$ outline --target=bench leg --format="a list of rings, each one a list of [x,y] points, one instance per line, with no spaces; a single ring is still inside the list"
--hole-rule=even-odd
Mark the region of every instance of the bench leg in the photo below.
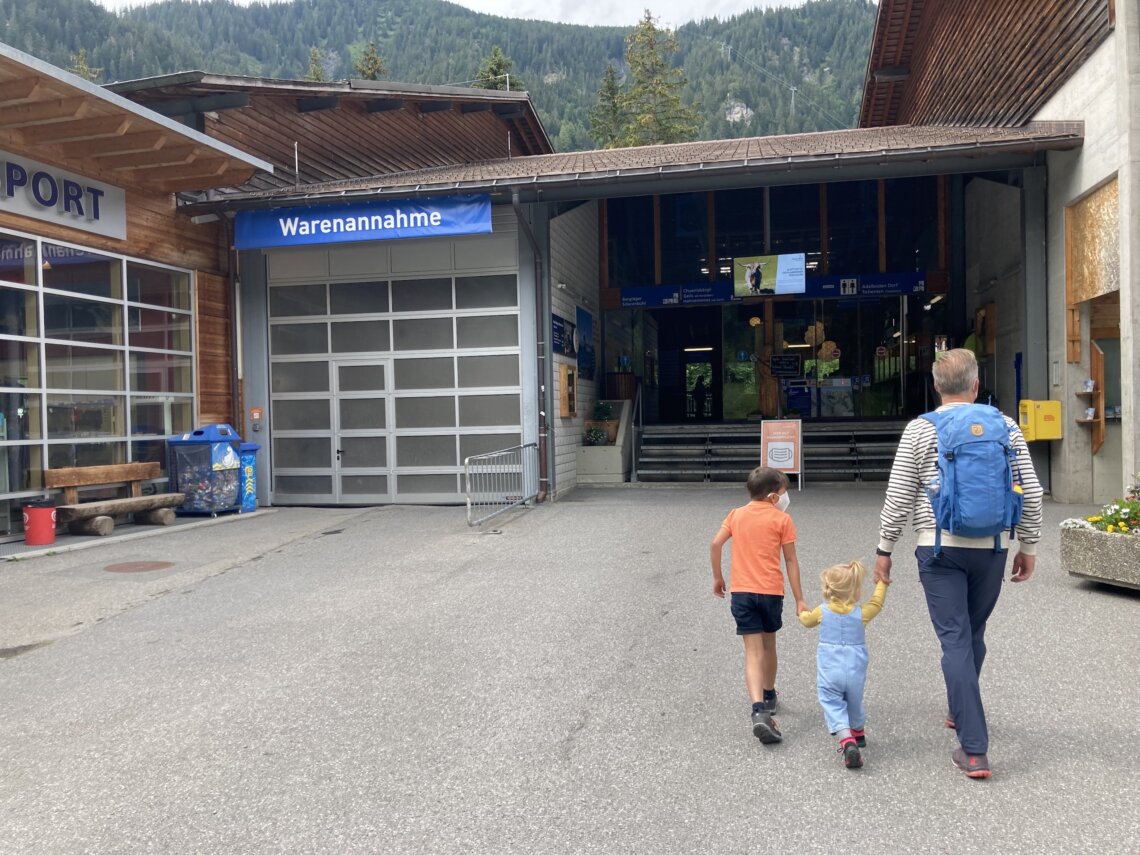
[[[109,516],[98,516],[83,520],[77,520],[68,524],[68,531],[73,534],[104,536],[110,535],[114,528],[114,519]]]
[[[135,512],[133,515],[134,523],[142,525],[152,525],[165,526],[173,524],[176,516],[174,510],[170,508],[159,508],[146,511]]]

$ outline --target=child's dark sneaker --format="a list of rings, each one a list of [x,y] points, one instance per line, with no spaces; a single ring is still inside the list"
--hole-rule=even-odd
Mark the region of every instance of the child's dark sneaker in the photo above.
[[[956,748],[951,755],[952,761],[956,767],[964,772],[968,778],[985,779],[992,777],[992,773],[988,763],[988,759],[985,754],[977,755],[969,755],[961,748]]]
[[[859,747],[854,739],[849,739],[842,742],[840,748],[843,755],[843,761],[846,768],[851,769],[856,769],[862,767],[863,763]]]
[[[855,740],[858,747],[862,748],[866,746],[865,730],[861,729],[852,729],[852,736]]]
[[[773,744],[783,740],[776,721],[766,709],[752,713],[752,732],[763,744]]]

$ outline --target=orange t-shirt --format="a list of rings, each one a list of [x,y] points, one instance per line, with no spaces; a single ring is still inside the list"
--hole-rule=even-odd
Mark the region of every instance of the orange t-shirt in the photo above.
[[[721,525],[731,535],[731,563],[729,593],[752,593],[778,595],[784,595],[784,578],[781,568],[782,546],[796,541],[796,530],[792,518],[767,501],[754,501],[731,511]]]

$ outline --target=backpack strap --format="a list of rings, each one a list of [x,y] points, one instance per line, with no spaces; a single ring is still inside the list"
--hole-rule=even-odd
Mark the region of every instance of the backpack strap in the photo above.
[[[922,414],[921,418],[932,424],[937,432],[939,432],[944,414],[936,411],[932,411]],[[937,515],[937,511],[935,514],[935,536],[934,555],[937,556],[941,555],[941,528],[938,524]],[[936,444],[936,458],[939,456]],[[936,442],[940,443],[940,436]]]

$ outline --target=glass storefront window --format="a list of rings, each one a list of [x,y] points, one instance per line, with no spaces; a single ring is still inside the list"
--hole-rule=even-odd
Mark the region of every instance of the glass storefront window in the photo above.
[[[189,271],[166,269],[114,256],[21,236],[0,234],[0,391],[0,492],[28,494],[42,489],[42,471],[47,468],[117,464],[129,460],[158,462],[166,469],[165,437],[192,429],[194,422],[194,383],[192,281]],[[124,303],[124,270],[126,274],[126,298],[137,306]],[[0,518],[0,535],[20,530],[18,526],[5,532]],[[21,498],[0,500],[18,507]]]
[[[149,398],[131,397],[131,413],[132,435],[156,435],[167,436],[188,432],[193,428],[193,402],[190,398],[160,397]]]
[[[130,346],[154,349],[187,351],[191,350],[190,315],[153,309],[129,307],[128,312],[130,323]]]
[[[37,295],[35,291],[4,287],[0,287],[0,334],[18,336],[38,336],[39,332],[37,300]]]
[[[820,215],[820,198],[818,185],[772,187],[769,191],[769,213],[771,220],[771,254],[806,253],[807,275],[819,272],[821,246]]]
[[[48,445],[48,468],[63,468],[118,464],[126,462],[127,442],[101,442],[94,443],[52,444]]]
[[[0,386],[31,388],[38,388],[40,384],[39,345],[35,343],[0,339]]]
[[[885,185],[887,252],[887,270],[892,272],[937,270],[938,254],[937,180],[934,176],[903,179],[887,179]]]
[[[269,290],[269,315],[274,318],[300,316],[323,315],[327,314],[326,297],[326,286],[322,284],[311,285],[275,286]]]
[[[0,235],[0,280],[19,284],[32,285],[37,284],[36,267],[37,258],[35,245],[33,241],[11,236]]]
[[[186,310],[190,310],[190,277],[186,272],[153,267],[135,262],[127,262],[127,283],[128,301]]]
[[[49,393],[47,397],[47,427],[50,438],[111,437],[125,434],[124,405],[126,396],[53,394]]]
[[[708,239],[707,192],[664,195],[660,197],[661,227],[662,284],[689,284],[708,280]]]
[[[607,251],[609,262],[609,282],[611,287],[626,287],[652,285],[655,279],[654,263],[653,200],[651,196],[607,199]]]
[[[22,392],[0,392],[0,440],[29,440],[42,438],[41,396],[37,393],[29,394]]]
[[[44,287],[73,292],[82,295],[115,299],[121,298],[122,261],[86,250],[44,242],[43,246],[42,283]]]
[[[140,392],[165,392],[192,393],[192,357],[172,354],[141,352],[130,352],[131,391]]]
[[[122,305],[95,301],[55,294],[44,293],[44,307],[45,337],[63,339],[88,343],[115,345],[123,345]]]
[[[878,214],[878,183],[873,181],[831,183],[827,185],[828,255],[829,272],[858,274],[879,271]]]
[[[47,383],[48,388],[122,391],[124,382],[123,373],[123,352],[118,350],[80,347],[48,343],[45,347]]]
[[[733,280],[733,258],[764,255],[764,231],[763,227],[764,203],[762,187],[735,190],[717,191],[715,198],[715,217],[716,255],[718,267],[717,280]]]

